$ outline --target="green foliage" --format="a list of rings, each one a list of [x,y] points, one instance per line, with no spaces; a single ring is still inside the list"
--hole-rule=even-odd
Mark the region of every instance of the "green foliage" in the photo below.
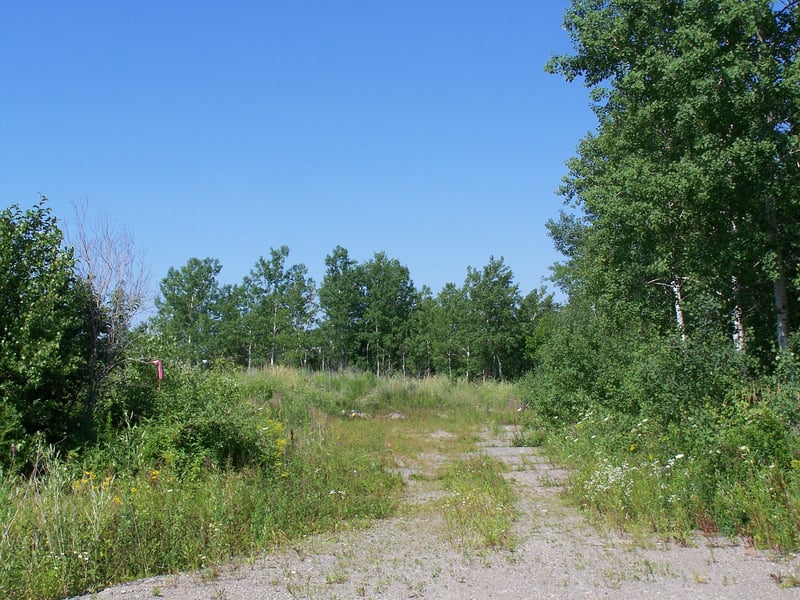
[[[447,422],[484,426],[487,418],[506,420],[512,387],[495,383],[479,387],[438,377],[420,381],[379,379],[368,373],[348,372],[337,376],[284,369],[274,369],[233,376],[219,370],[195,370],[168,363],[160,391],[156,385],[149,412],[94,448],[62,458],[43,441],[29,449],[35,469],[29,479],[6,475],[0,481],[0,517],[6,525],[0,537],[0,594],[7,597],[56,598],[92,591],[121,580],[180,570],[207,568],[236,556],[249,556],[286,539],[340,527],[344,521],[387,517],[395,508],[402,480],[382,467],[393,464],[390,448],[403,442],[403,422],[341,419],[339,407],[373,408],[376,412],[400,410],[426,426],[441,427],[441,416],[429,425],[426,416],[445,409],[454,415]],[[512,492],[494,464],[484,458],[460,463],[445,473],[442,480],[459,501],[447,510],[454,541],[466,547],[513,546],[509,531],[514,516]],[[147,386],[149,363],[130,363],[141,367],[138,386]],[[292,418],[294,433],[287,439],[285,426],[275,418]]]
[[[321,325],[325,345],[320,349],[322,370],[333,367],[342,370],[349,365],[358,345],[357,322],[361,315],[360,295],[356,269],[358,263],[349,257],[348,250],[338,245],[325,259],[326,273],[319,291],[320,307],[325,317]]]
[[[758,544],[786,550],[800,546],[797,533],[798,367],[789,321],[798,313],[798,171],[795,159],[798,106],[796,53],[800,7],[793,3],[729,0],[668,3],[573,0],[564,20],[576,52],[553,58],[546,68],[571,80],[582,77],[590,88],[600,127],[582,141],[561,190],[571,210],[547,225],[566,261],[554,267],[554,279],[569,295],[570,303],[548,320],[547,335],[535,348],[535,372],[524,380],[526,400],[541,418],[558,428],[551,447],[577,469],[570,488],[576,502],[614,522],[639,526],[683,538],[692,530],[748,536]]]
[[[511,529],[516,514],[514,504],[515,498],[513,490],[500,471],[496,462],[488,457],[483,456],[476,459],[457,461],[447,466],[443,475],[444,487],[452,494],[441,501],[442,511],[446,520],[448,537],[460,547],[471,548],[501,547],[514,549],[515,543]]]
[[[237,377],[218,369],[200,371],[167,363],[167,375],[160,389],[156,388],[153,373],[149,374],[151,391],[147,398],[146,412],[137,418],[131,418],[117,431],[112,429],[98,461],[109,459],[113,465],[127,465],[136,471],[152,466],[166,468],[179,475],[207,470],[259,468],[269,473],[280,460],[286,439],[283,425],[273,417],[265,405],[247,400],[239,390]],[[99,462],[92,469],[101,470],[106,466]]]
[[[326,259],[326,273],[318,290],[304,265],[285,266],[290,250],[285,245],[259,260],[240,285],[219,286],[217,278],[222,266],[214,259],[191,259],[182,269],[172,269],[161,283],[161,297],[157,299],[158,314],[149,324],[161,343],[160,355],[198,365],[226,359],[246,368],[293,366],[326,371],[360,369],[382,375],[425,376],[444,373],[456,379],[519,378],[534,362],[533,355],[546,334],[547,314],[555,310],[553,299],[544,289],[534,290],[523,300],[510,268],[494,256],[482,269],[469,268],[463,287],[448,284],[435,299],[427,288],[417,291],[407,268],[381,251],[362,264],[350,258],[347,250],[338,245]]]
[[[480,369],[484,377],[489,376],[504,380],[504,364],[511,361],[513,356],[521,354],[522,341],[520,337],[521,330],[518,326],[517,313],[522,299],[520,294],[518,285],[513,282],[513,274],[502,258],[496,259],[492,256],[487,264],[480,271],[469,267],[464,287],[475,321],[473,325],[477,334],[476,346],[475,350],[481,358]]]
[[[774,373],[756,378],[757,370],[725,340],[713,338],[683,340],[677,335],[648,338],[646,324],[630,314],[625,320],[573,302],[558,313],[546,342],[540,348],[539,369],[523,383],[526,402],[554,430],[548,438],[548,447],[576,469],[569,490],[576,503],[614,523],[685,539],[693,530],[749,537],[756,543],[788,551],[800,546],[794,523],[797,512],[797,453],[799,448],[796,361],[790,350],[781,353]],[[536,433],[542,425],[535,418],[530,430]]]
[[[663,334],[670,330],[689,337],[731,332],[732,317],[739,347],[763,358],[773,342],[783,348],[789,329],[789,316],[798,310],[796,291],[792,287],[798,262],[797,171],[794,154],[799,95],[790,81],[796,72],[797,5],[782,6],[760,0],[668,3],[573,1],[565,16],[565,26],[572,39],[576,54],[553,57],[547,68],[571,80],[582,76],[593,89],[599,130],[583,140],[561,191],[581,215],[565,215],[549,227],[556,243],[569,259],[555,274],[572,297],[582,296],[602,309],[629,302]]]
[[[359,353],[361,365],[369,370],[374,370],[377,375],[395,372],[405,373],[405,352],[406,342],[409,335],[408,325],[417,302],[417,293],[407,268],[395,259],[389,259],[383,252],[379,252],[370,260],[357,267],[357,279],[361,292],[362,312],[359,319],[360,329],[360,349]]]
[[[0,596],[12,598],[55,599],[97,590],[115,582],[162,573],[206,568],[237,556],[250,556],[286,539],[337,527],[346,519],[386,517],[394,508],[401,479],[382,470],[379,463],[357,446],[343,446],[325,432],[310,432],[291,450],[276,472],[266,473],[259,469],[213,470],[179,474],[169,468],[151,468],[134,473],[82,469],[59,460],[46,446],[39,449],[36,473],[30,481],[8,477],[0,478],[0,517],[5,525],[0,539]]]
[[[620,393],[631,400],[631,405],[639,407],[639,414],[648,416],[663,424],[681,423],[687,415],[707,403],[713,403],[723,398],[740,384],[746,366],[741,355],[734,350],[724,339],[681,340],[676,336],[653,339],[639,346],[630,358],[630,362],[623,375]]]
[[[202,259],[192,258],[180,269],[170,268],[160,285],[161,296],[156,299],[157,316],[154,323],[160,333],[176,351],[176,357],[196,365],[217,357],[217,335],[219,331],[221,304],[221,290],[217,279],[223,265],[216,259],[208,258]]]
[[[590,306],[574,302],[550,317],[548,337],[540,343],[536,356],[537,370],[525,379],[526,402],[544,417],[571,420],[591,406],[601,406],[627,414],[637,414],[641,396],[624,393],[625,381],[640,344],[640,324],[634,318],[624,319],[624,310],[614,314],[603,313]]]
[[[637,418],[599,408],[580,414],[575,422],[559,428],[558,435],[551,436],[547,446],[577,470],[570,481],[569,491],[575,502],[601,517],[624,527],[638,528],[684,539],[693,531],[751,538],[758,546],[790,551],[800,546],[800,538],[794,525],[799,502],[797,451],[800,443],[794,424],[772,406],[760,389],[728,399],[724,398],[686,408],[680,421],[667,423],[645,412]]]
[[[86,363],[90,345],[84,326],[91,300],[89,288],[74,276],[73,253],[62,246],[62,234],[44,198],[38,205],[24,212],[14,205],[0,213],[0,310],[3,317],[0,329],[0,442],[3,448],[9,448],[11,442],[20,441],[20,433],[30,435],[40,430],[50,440],[77,442],[77,433],[85,432],[91,409],[87,404],[88,381]],[[6,462],[8,455],[3,451],[0,461]]]
[[[443,288],[434,302],[428,304],[431,328],[431,361],[433,370],[452,378],[463,377],[468,379],[479,370],[474,357],[478,334],[473,311],[470,306],[465,289],[448,282]]]
[[[326,259],[327,271],[319,291],[320,305],[325,315],[321,328],[323,346],[319,351],[341,370],[348,366],[374,371],[378,376],[395,372],[405,373],[406,360],[411,334],[409,326],[418,301],[418,295],[407,269],[396,260],[388,258],[384,252],[377,252],[372,259],[362,264],[350,259],[346,249],[338,246]]]
[[[230,342],[240,345],[244,360],[242,364],[248,367],[281,364],[292,362],[298,366],[302,365],[307,349],[307,333],[313,323],[316,310],[314,302],[315,294],[314,282],[307,275],[307,268],[303,265],[286,266],[285,262],[289,255],[289,247],[283,246],[278,249],[272,249],[269,260],[261,257],[244,281],[234,300],[238,305],[238,314],[234,313],[231,318],[241,321],[233,331],[235,338]]]

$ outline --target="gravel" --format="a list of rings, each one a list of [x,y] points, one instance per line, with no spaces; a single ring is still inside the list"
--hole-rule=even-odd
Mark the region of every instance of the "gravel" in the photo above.
[[[377,522],[365,529],[352,529],[311,537],[252,561],[191,573],[151,578],[117,586],[83,598],[141,600],[159,597],[171,600],[249,600],[305,598],[326,599],[395,599],[418,598],[445,599],[577,599],[581,598],[638,599],[768,599],[800,598],[800,588],[781,587],[800,578],[800,561],[796,555],[779,557],[754,549],[741,542],[697,536],[690,545],[679,545],[658,539],[642,540],[598,528],[561,500],[559,494],[566,472],[549,463],[536,449],[510,447],[506,439],[488,439],[481,450],[510,465],[507,476],[514,484],[519,495],[515,533],[518,542],[514,550],[465,550],[448,538],[448,532],[433,502],[442,494],[431,481],[412,475],[431,471],[444,456],[428,455],[423,463],[405,464],[399,470],[407,480],[406,506],[398,516]]]

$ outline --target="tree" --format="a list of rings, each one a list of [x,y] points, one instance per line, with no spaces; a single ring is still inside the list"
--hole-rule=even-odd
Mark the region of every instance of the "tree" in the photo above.
[[[539,358],[539,352],[550,334],[559,308],[552,294],[547,292],[546,288],[542,287],[529,292],[523,299],[520,304],[517,316],[519,330],[523,343],[523,351],[516,353],[517,359],[515,366],[516,373],[521,374],[531,371],[535,372]]]
[[[248,329],[256,346],[262,346],[267,352],[269,365],[275,365],[281,354],[296,357],[305,357],[305,338],[313,322],[315,310],[314,304],[315,290],[314,282],[307,275],[307,268],[301,264],[287,268],[285,264],[290,252],[288,246],[282,246],[278,249],[271,249],[269,261],[261,257],[244,281],[243,286],[250,309],[245,316],[249,324]]]
[[[484,374],[503,380],[505,376],[504,369],[504,362],[520,349],[521,336],[517,323],[517,314],[521,300],[518,285],[513,282],[513,274],[502,258],[496,259],[492,256],[487,264],[480,271],[469,266],[464,286],[470,304],[477,319],[476,323],[479,331]]]
[[[136,341],[131,329],[133,320],[145,302],[149,272],[145,265],[143,255],[137,251],[131,234],[127,231],[116,229],[106,216],[101,215],[91,224],[87,218],[88,205],[75,203],[75,224],[70,238],[76,259],[75,268],[77,274],[89,288],[91,300],[87,322],[91,347],[88,363],[90,384],[88,403],[93,406],[99,396],[110,374],[127,360],[127,351]]]
[[[396,259],[389,259],[384,252],[377,252],[374,257],[357,268],[357,280],[360,285],[363,310],[361,324],[362,356],[369,368],[374,367],[376,374],[391,372],[401,362],[401,368],[405,369],[405,347],[410,335],[409,323],[417,302],[417,294],[408,269]]]
[[[87,417],[90,407],[85,402],[88,383],[86,362],[93,341],[85,319],[92,301],[90,289],[75,274],[75,260],[72,250],[63,246],[63,234],[43,197],[35,207],[23,212],[16,204],[0,212],[0,389],[0,440],[17,438],[22,435],[43,432],[50,442],[76,441],[76,434],[86,434]]]
[[[179,357],[195,364],[215,357],[218,343],[216,337],[220,330],[221,290],[217,279],[222,267],[218,259],[208,258],[202,259],[192,258],[178,270],[171,268],[160,284],[161,297],[156,298],[157,314],[155,320],[155,324],[162,337],[174,345]]]
[[[238,365],[251,368],[255,350],[255,333],[251,317],[252,307],[252,302],[245,285],[225,285],[220,288],[217,309],[219,320],[219,327],[217,335],[217,347],[222,356],[232,360]]]
[[[407,336],[403,342],[401,350],[404,356],[403,375],[408,371],[418,376],[430,376],[436,372],[436,367],[434,355],[434,348],[436,333],[434,327],[437,304],[431,293],[430,288],[424,285],[417,295],[415,306],[407,323]]]
[[[796,295],[800,224],[797,193],[800,168],[796,160],[798,103],[796,55],[798,46],[798,3],[757,0],[696,0],[653,2],[641,0],[574,0],[564,19],[576,50],[574,55],[553,57],[547,68],[572,80],[581,76],[592,90],[599,131],[583,140],[563,190],[568,200],[584,212],[581,220],[567,216],[549,226],[558,243],[569,249],[569,263],[556,273],[571,286],[570,294],[583,294],[599,307],[628,304],[632,312],[652,316],[655,323],[668,323],[682,337],[707,327],[728,329],[739,349],[768,347],[772,338],[779,348],[785,345]]]
[[[468,379],[479,370],[475,359],[479,336],[477,320],[464,288],[460,288],[450,281],[445,285],[437,296],[431,319],[432,325],[432,347],[433,361],[437,372],[446,373],[450,378],[463,377]]]
[[[325,259],[326,271],[319,293],[319,302],[324,318],[320,328],[325,347],[320,349],[321,355],[330,357],[327,362],[335,361],[342,370],[351,363],[355,356],[357,344],[357,332],[362,316],[361,296],[356,270],[357,262],[349,257],[348,250],[338,245]],[[323,357],[322,362],[326,362]]]

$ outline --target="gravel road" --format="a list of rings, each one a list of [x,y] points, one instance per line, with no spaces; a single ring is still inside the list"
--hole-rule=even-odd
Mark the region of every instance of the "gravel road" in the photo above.
[[[560,485],[567,473],[551,465],[536,449],[511,447],[505,439],[488,439],[481,450],[510,465],[507,477],[513,481],[519,496],[515,535],[519,542],[513,551],[464,551],[450,541],[441,516],[432,507],[432,501],[441,494],[434,482],[410,476],[414,473],[429,472],[444,456],[428,455],[419,463],[400,465],[400,470],[407,479],[406,506],[399,515],[364,528],[311,537],[249,563],[202,572],[152,578],[117,586],[83,598],[141,600],[159,597],[170,600],[343,599],[371,598],[378,599],[428,598],[433,599],[581,599],[777,599],[800,598],[800,589],[778,585],[800,575],[800,559],[796,556],[778,558],[729,540],[711,540],[698,536],[694,544],[683,546],[654,539],[650,541],[634,540],[618,533],[599,530],[559,498]]]

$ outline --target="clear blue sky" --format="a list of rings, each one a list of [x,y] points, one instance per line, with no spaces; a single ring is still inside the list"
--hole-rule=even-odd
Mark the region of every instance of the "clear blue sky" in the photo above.
[[[59,217],[69,220],[72,202],[88,200],[90,214],[101,212],[130,231],[150,264],[154,291],[170,266],[180,267],[191,257],[220,259],[223,283],[237,283],[271,247],[290,246],[289,264],[303,263],[317,282],[323,280],[325,256],[340,244],[360,263],[382,250],[408,267],[418,289],[427,284],[436,294],[446,282],[463,283],[467,266],[483,267],[491,255],[504,257],[524,293],[542,284],[558,257],[543,225],[563,206],[555,191],[580,138],[595,127],[585,87],[544,73],[543,66],[552,54],[570,51],[568,36],[561,26],[566,1],[299,0],[230,2],[182,1],[102,2],[4,2],[0,15],[0,205],[32,206],[43,193]]]

